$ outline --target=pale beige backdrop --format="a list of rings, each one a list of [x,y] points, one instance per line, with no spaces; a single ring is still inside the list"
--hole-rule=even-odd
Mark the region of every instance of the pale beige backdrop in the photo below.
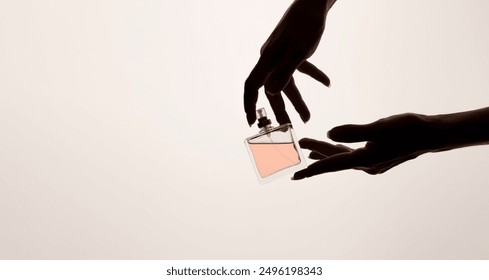
[[[489,147],[475,147],[439,154],[430,154],[400,166],[379,177],[349,170],[294,183],[285,177],[262,187],[258,185],[242,140],[257,131],[247,126],[242,106],[242,84],[258,58],[259,49],[291,1],[281,0],[219,0],[163,1],[159,0],[15,1],[0,0],[0,259],[223,259],[234,258],[257,259],[485,259],[489,258]],[[324,138],[327,130],[339,124],[369,122],[388,115],[410,111],[429,114],[446,113],[489,106],[489,2],[481,0],[456,1],[438,0],[380,0],[360,1],[338,0],[328,18],[326,35],[311,61],[331,75],[331,90],[297,73],[297,82],[311,108],[312,120],[304,126],[296,114],[290,111],[298,136]],[[262,95],[258,105],[269,107]]]

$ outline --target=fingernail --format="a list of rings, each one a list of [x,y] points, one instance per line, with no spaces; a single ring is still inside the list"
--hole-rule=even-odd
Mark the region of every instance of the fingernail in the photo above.
[[[327,138],[332,139],[334,138],[336,133],[334,128],[330,130],[327,132]]]
[[[247,114],[247,117],[246,115],[248,125],[251,127],[254,122],[253,116],[251,116]]]
[[[305,113],[300,114],[301,119],[306,125],[310,119],[311,116],[309,112]]]
[[[291,177],[292,178],[290,179],[295,181],[303,179],[305,177],[302,177],[296,173]]]

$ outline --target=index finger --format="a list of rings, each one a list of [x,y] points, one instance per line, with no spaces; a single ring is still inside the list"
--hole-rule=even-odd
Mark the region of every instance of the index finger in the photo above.
[[[248,77],[245,82],[244,89],[244,108],[246,115],[248,123],[251,126],[256,120],[256,103],[258,99],[258,91],[264,84],[270,72],[270,65],[269,60],[261,56],[259,60],[253,69]]]

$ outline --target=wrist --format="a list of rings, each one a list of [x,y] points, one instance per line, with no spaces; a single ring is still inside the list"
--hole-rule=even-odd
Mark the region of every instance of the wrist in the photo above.
[[[477,110],[451,114],[427,116],[427,122],[434,132],[432,137],[435,139],[434,152],[476,145],[489,144],[489,109],[487,108]]]
[[[455,128],[454,127],[454,123],[443,115],[431,115],[429,116],[425,116],[425,119],[431,133],[428,137],[432,140],[431,152],[436,152],[448,150],[455,148],[453,138]]]

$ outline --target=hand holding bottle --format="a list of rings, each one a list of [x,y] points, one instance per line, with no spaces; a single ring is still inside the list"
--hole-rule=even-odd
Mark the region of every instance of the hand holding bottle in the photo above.
[[[264,85],[266,94],[277,120],[281,124],[289,123],[290,119],[285,109],[285,103],[279,92],[283,91],[305,123],[310,117],[310,112],[295,84],[292,76],[296,69],[312,77],[327,86],[331,85],[330,80],[322,71],[306,60],[314,53],[319,43],[325,27],[325,20],[328,11],[336,0],[295,0],[286,12],[268,39],[261,48],[261,55],[256,65],[245,82],[244,97],[244,106],[249,125],[253,124],[256,120],[255,112],[259,89]]]

